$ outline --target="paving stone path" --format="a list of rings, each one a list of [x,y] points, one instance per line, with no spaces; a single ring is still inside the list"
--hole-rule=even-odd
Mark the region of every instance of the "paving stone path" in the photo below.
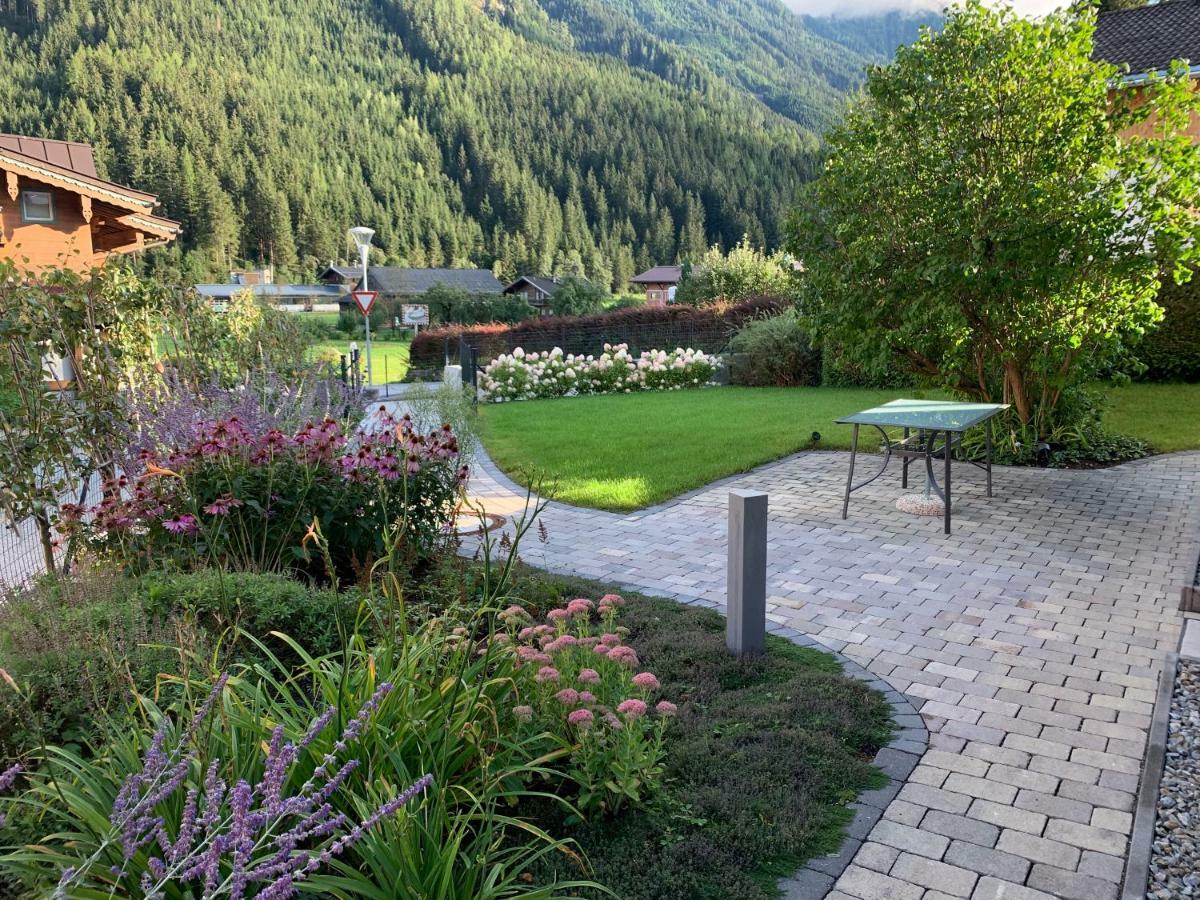
[[[839,519],[847,458],[841,454],[809,451],[636,514],[620,515],[550,503],[543,515],[548,540],[527,539],[520,552],[529,564],[721,607],[725,588],[725,507],[731,486],[770,492],[768,616],[851,658],[905,694],[920,711],[930,732],[930,748],[863,839],[846,845],[850,862],[828,895],[831,900],[1037,900],[1117,898],[1161,657],[1179,638],[1178,586],[1190,578],[1200,539],[1200,453],[1175,454],[1099,471],[996,470],[994,499],[984,497],[981,472],[956,465],[954,534],[943,536],[940,519],[916,518],[895,511],[899,468],[852,497],[849,522]],[[523,493],[483,458],[470,487],[489,512],[510,516],[522,506]]]

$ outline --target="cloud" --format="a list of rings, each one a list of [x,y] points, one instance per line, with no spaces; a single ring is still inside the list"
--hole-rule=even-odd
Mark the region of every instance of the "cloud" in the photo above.
[[[875,15],[892,11],[913,12],[939,11],[947,5],[946,0],[783,0],[784,4],[799,14],[815,16],[828,16],[847,18]],[[1011,4],[1019,14],[1030,16],[1042,15],[1064,4],[1062,0],[1013,0]]]

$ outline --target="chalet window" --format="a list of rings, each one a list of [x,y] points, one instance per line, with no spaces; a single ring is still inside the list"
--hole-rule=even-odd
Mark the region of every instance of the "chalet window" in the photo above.
[[[26,223],[52,223],[56,221],[52,193],[48,191],[31,191],[27,190],[21,192],[21,203],[22,221]]]

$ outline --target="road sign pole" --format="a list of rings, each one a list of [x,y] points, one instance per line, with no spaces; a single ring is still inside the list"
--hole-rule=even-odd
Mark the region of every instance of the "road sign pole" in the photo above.
[[[369,388],[373,383],[372,370],[372,357],[370,323],[370,306],[364,313],[365,340],[367,360],[367,384]],[[361,251],[363,279],[362,290],[369,291],[368,278],[368,261],[369,247],[364,245]]]

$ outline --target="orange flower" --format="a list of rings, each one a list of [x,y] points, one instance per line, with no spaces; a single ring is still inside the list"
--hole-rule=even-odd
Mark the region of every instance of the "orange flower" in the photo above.
[[[146,462],[146,475],[165,476],[179,478],[183,478],[177,472],[157,465],[151,462]]]

